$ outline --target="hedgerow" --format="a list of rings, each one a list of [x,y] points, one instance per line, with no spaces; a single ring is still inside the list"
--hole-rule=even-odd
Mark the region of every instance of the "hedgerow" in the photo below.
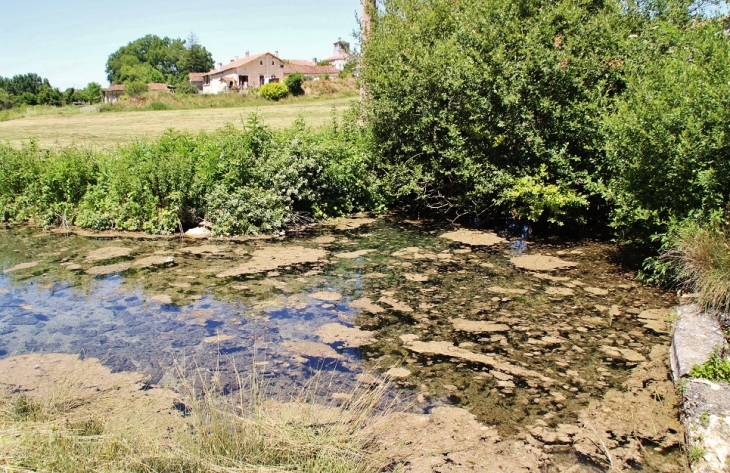
[[[205,219],[212,222],[214,232],[227,235],[276,230],[290,223],[294,215],[303,212],[317,217],[334,216],[349,212],[375,208],[382,199],[377,180],[366,171],[371,168],[366,133],[358,127],[334,125],[324,130],[311,130],[300,120],[289,130],[273,131],[254,115],[241,129],[230,125],[218,131],[196,135],[169,130],[157,139],[122,145],[109,152],[94,152],[82,149],[41,150],[32,144],[20,149],[0,145],[0,216],[3,221],[32,221],[41,225],[72,224],[99,230],[110,229],[146,231],[152,233],[172,233]]]

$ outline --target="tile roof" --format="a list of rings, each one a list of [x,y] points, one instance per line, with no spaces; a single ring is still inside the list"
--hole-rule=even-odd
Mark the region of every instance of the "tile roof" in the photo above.
[[[327,74],[336,75],[340,72],[333,66],[301,65],[285,64],[284,69],[284,75],[296,73],[300,73],[306,75],[322,75]]]
[[[332,61],[343,59],[342,60],[348,59],[349,55],[345,53],[339,53],[341,54],[336,54],[330,57],[323,59],[323,61],[333,62]]]
[[[189,82],[201,82],[203,81],[206,74],[205,72],[192,72],[188,74],[189,78]]]
[[[288,60],[284,60],[286,66],[286,64],[302,66],[306,65],[310,65],[312,66],[316,65],[316,63],[312,61],[305,60],[287,59]]]
[[[124,85],[122,84],[114,84],[109,87],[109,88],[103,90],[110,92],[117,91],[124,91]]]
[[[151,91],[168,91],[172,88],[171,87],[164,83],[150,83],[146,85],[148,85],[148,89]]]
[[[208,74],[224,72],[233,69],[237,68],[259,59],[263,56],[269,54],[276,59],[283,62],[280,58],[268,52],[264,52],[262,53],[256,54],[245,57],[240,58],[230,62],[217,69],[210,70]]]

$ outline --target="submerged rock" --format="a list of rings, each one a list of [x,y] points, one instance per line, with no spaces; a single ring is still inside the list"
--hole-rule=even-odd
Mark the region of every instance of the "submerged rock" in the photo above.
[[[454,346],[451,342],[441,341],[433,341],[427,342],[413,341],[405,344],[405,347],[414,352],[424,354],[433,354],[457,358],[475,363],[483,364],[502,372],[521,377],[534,378],[538,379],[547,385],[555,384],[554,380],[535,371],[520,367],[512,364],[494,355],[488,355],[480,353],[476,353]]]
[[[122,262],[117,264],[98,266],[94,266],[86,270],[85,273],[91,275],[107,275],[118,272],[122,272],[130,268],[132,264],[131,262]]]
[[[5,274],[10,273],[20,270],[33,268],[39,264],[39,262],[28,262],[24,263],[20,263],[10,268],[3,270],[4,275]]]
[[[344,359],[344,357],[328,345],[321,343],[305,341],[299,342],[285,342],[281,345],[297,354],[308,357],[317,358]]]
[[[385,309],[378,305],[372,302],[369,298],[363,297],[363,298],[351,301],[349,305],[353,308],[360,309],[365,312],[369,313],[374,314],[385,312]]]
[[[84,261],[85,262],[94,262],[101,261],[128,256],[132,252],[132,248],[120,247],[105,247],[89,252]]]
[[[316,336],[317,334],[323,342],[329,344],[337,342],[344,342],[347,347],[356,348],[361,346],[370,344],[375,342],[374,333],[361,330],[355,327],[349,327],[336,323],[323,324],[316,332]]]
[[[311,298],[324,301],[335,302],[341,300],[342,296],[340,293],[332,291],[320,291],[309,294]]]
[[[506,240],[491,232],[484,232],[475,230],[461,229],[459,230],[445,233],[441,235],[441,237],[454,241],[474,246],[492,246],[504,242]]]
[[[234,268],[221,272],[216,275],[217,278],[235,277],[247,274],[254,274],[273,270],[282,267],[317,262],[325,258],[328,254],[325,250],[308,248],[297,246],[271,246],[256,250],[252,254],[251,259],[247,262]]]
[[[506,332],[510,330],[510,326],[502,323],[497,323],[489,321],[475,321],[456,318],[458,319],[451,319],[450,321],[456,330],[478,333]]]
[[[365,249],[351,252],[345,252],[334,254],[335,257],[343,259],[355,259],[376,251],[378,251],[374,249]]]
[[[578,264],[574,262],[563,260],[556,257],[537,254],[533,255],[523,255],[510,258],[510,261],[518,268],[533,271],[553,271],[559,269],[564,269],[577,266]]]
[[[190,238],[207,238],[213,235],[210,229],[203,227],[196,227],[188,230],[184,233],[184,236]]]

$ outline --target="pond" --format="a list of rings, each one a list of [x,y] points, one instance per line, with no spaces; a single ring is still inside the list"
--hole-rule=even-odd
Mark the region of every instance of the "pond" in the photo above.
[[[145,372],[150,383],[174,386],[177,375],[191,368],[215,375],[225,391],[236,391],[238,376],[255,371],[267,380],[267,393],[284,398],[300,395],[317,376],[317,397],[330,400],[344,399],[355,384],[390,379],[403,407],[419,413],[445,403],[463,407],[506,437],[537,439],[565,463],[577,460],[541,429],[586,423],[586,410],[631,392],[636,395],[623,401],[643,410],[634,384],[663,386],[651,395],[664,406],[654,415],[676,420],[676,411],[666,384],[668,377],[665,356],[669,339],[667,322],[675,296],[636,283],[632,273],[613,262],[614,247],[600,242],[505,241],[490,233],[436,229],[417,221],[360,218],[338,220],[335,225],[281,238],[199,240],[63,233],[18,226],[0,229],[0,358],[33,352],[78,354],[99,359],[116,371]],[[634,442],[638,460],[626,453],[626,465],[661,465],[661,471],[683,471],[679,423],[644,434],[635,424],[622,442],[609,426],[604,429],[621,449]],[[581,460],[592,460],[587,450]]]

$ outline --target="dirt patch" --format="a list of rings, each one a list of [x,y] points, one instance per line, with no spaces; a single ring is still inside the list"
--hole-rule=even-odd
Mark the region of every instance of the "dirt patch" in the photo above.
[[[349,327],[336,323],[330,323],[321,326],[316,333],[324,343],[330,344],[337,342],[344,342],[346,346],[354,348],[370,344],[375,342],[374,332],[364,331],[354,327]]]
[[[129,256],[132,252],[132,248],[120,247],[104,247],[93,251],[89,252],[84,260],[84,262],[88,263],[102,261],[117,258]]]
[[[506,241],[505,239],[500,237],[494,233],[465,229],[461,229],[456,231],[444,233],[440,237],[473,246],[492,246]]]
[[[14,266],[10,268],[3,270],[5,274],[14,272],[20,270],[33,268],[39,264],[39,262],[27,262],[25,263],[21,263]]]
[[[239,266],[217,274],[216,277],[221,278],[234,277],[247,274],[254,274],[262,272],[269,271],[282,267],[317,262],[325,258],[327,254],[326,250],[308,248],[297,246],[271,246],[256,250],[252,254],[251,260]]]
[[[510,258],[510,261],[518,268],[533,271],[552,271],[560,269],[564,269],[577,266],[577,263],[560,259],[556,257],[538,254],[533,255],[523,255]]]

